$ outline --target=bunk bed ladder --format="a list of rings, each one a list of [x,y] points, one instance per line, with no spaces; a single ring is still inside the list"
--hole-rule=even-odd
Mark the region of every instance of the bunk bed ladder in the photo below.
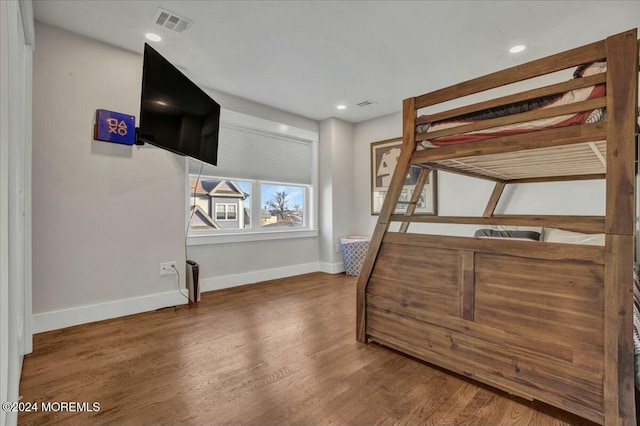
[[[405,204],[408,204],[407,208],[405,212],[405,216],[409,217],[413,215],[417,206],[425,184],[432,169],[426,168],[422,168],[418,177],[411,199]],[[406,233],[408,229],[410,222],[408,221],[403,221],[400,226],[399,232]],[[399,205],[402,202],[398,202]]]
[[[483,217],[492,217],[502,194],[506,185],[504,182],[496,182],[494,189],[491,195],[483,214]]]
[[[363,263],[357,282],[356,321],[356,339],[362,343],[366,343],[366,325],[365,321],[366,311],[366,288],[382,243],[383,238],[387,231],[391,222],[391,217],[395,211],[403,188],[406,176],[411,166],[412,155],[415,150],[415,124],[416,116],[415,97],[403,100],[403,142],[400,156],[396,165],[393,176],[376,224],[370,243],[369,249]],[[430,169],[423,169],[420,174],[418,184],[423,186],[428,176]],[[408,205],[407,212],[411,214],[415,211],[416,202]],[[422,188],[417,186],[411,201],[418,197]],[[406,232],[409,222],[403,222],[401,226],[402,232]]]

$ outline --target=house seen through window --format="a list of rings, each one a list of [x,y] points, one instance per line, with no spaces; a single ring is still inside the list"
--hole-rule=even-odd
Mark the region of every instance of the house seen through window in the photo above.
[[[299,227],[305,227],[305,209],[308,185],[297,185],[266,182],[255,180],[245,180],[230,178],[220,178],[205,176],[190,175],[190,208],[189,231],[254,230]],[[253,193],[259,194],[259,199],[254,200]],[[254,217],[259,217],[259,221],[253,222]]]

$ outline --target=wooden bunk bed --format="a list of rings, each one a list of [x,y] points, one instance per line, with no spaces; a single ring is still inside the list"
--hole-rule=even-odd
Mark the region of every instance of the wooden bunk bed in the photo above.
[[[357,340],[364,343],[372,341],[522,397],[541,401],[602,424],[635,424],[632,321],[635,214],[636,137],[638,94],[638,30],[631,30],[600,41],[404,101],[402,150],[357,283]],[[606,178],[605,216],[500,215],[493,214],[506,184]],[[414,216],[421,188],[431,170],[444,170],[497,182],[482,217]],[[604,233],[605,246],[595,246],[408,233],[409,225],[416,222],[458,224],[551,227],[585,233]],[[425,108],[480,92],[597,61],[607,63],[605,72],[420,117]],[[421,131],[423,123],[437,123],[479,111],[600,84],[606,86],[606,95],[574,103],[466,123],[429,132]],[[533,131],[426,149],[419,148],[422,141],[442,138],[566,114],[589,111],[604,107],[607,117],[602,121]],[[415,192],[402,215],[394,214],[409,167],[422,167]],[[388,230],[393,222],[401,224],[396,232]]]

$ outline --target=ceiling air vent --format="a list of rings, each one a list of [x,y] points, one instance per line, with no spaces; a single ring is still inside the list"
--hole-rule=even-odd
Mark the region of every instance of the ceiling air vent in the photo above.
[[[167,10],[160,8],[159,7],[155,14],[153,19],[153,23],[162,27],[178,33],[182,33],[190,27],[193,21],[187,19]]]
[[[360,107],[369,107],[374,105],[375,103],[375,102],[370,100],[367,100],[357,103],[357,106]]]

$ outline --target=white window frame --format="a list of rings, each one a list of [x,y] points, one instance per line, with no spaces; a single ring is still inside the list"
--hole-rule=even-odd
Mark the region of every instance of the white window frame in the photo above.
[[[238,205],[234,203],[216,202],[214,202],[214,210],[215,218],[212,218],[216,221],[237,221],[238,219],[238,208],[237,210]],[[218,218],[218,206],[224,206],[224,212],[225,218],[223,219]],[[228,207],[232,205],[235,209],[234,214],[235,218],[229,218],[229,211]]]
[[[237,177],[238,181],[251,181],[251,228],[247,229],[216,230],[191,232],[189,228],[190,204],[190,180],[189,165],[190,159],[185,156],[185,228],[187,232],[187,246],[193,246],[254,241],[317,237],[319,233],[317,228],[318,206],[318,148],[319,134],[315,132],[223,109],[221,113],[221,122],[251,130],[257,130],[305,140],[311,144],[312,156],[311,185],[294,182],[282,182],[263,180],[255,180]],[[303,227],[279,228],[270,229],[261,227],[260,215],[256,217],[256,212],[261,212],[261,183],[305,187],[304,223]],[[216,176],[214,177],[233,180],[233,177]],[[208,172],[207,177],[212,176]]]
[[[295,229],[301,230],[310,228],[308,219],[309,215],[308,212],[312,204],[309,199],[312,189],[310,185],[295,183],[291,183],[268,181],[261,181],[256,181],[257,200],[253,200],[260,205],[260,212],[263,206],[264,208],[264,203],[261,198],[262,194],[262,185],[272,185],[293,186],[303,188],[304,192],[303,213],[303,225],[301,226],[295,227]],[[275,232],[270,230],[265,230],[261,223],[256,225],[256,228],[262,228],[262,232]],[[252,190],[254,189],[252,185]]]

